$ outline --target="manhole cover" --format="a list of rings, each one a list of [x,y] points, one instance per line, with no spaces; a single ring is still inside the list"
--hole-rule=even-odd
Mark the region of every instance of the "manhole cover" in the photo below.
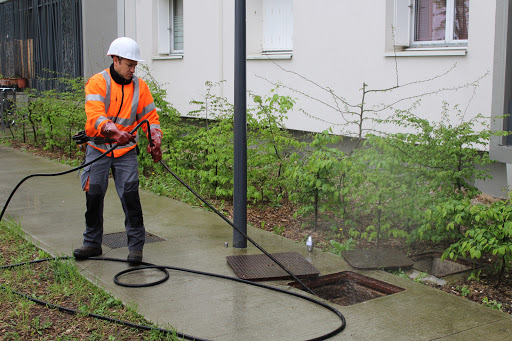
[[[345,306],[367,301],[376,298],[385,296],[403,291],[404,289],[360,274],[349,271],[344,271],[304,281],[304,284],[314,291],[321,298],[340,305]],[[296,282],[291,282],[290,286],[303,290],[302,285]]]
[[[227,256],[227,261],[238,277],[244,279],[255,281],[290,279],[291,277],[280,267],[267,256],[262,253],[257,255],[247,255]],[[319,270],[309,263],[300,253],[290,252],[286,253],[276,253],[271,255],[275,258],[291,272],[300,279],[316,277],[319,273]]]
[[[364,269],[368,270],[373,269],[406,269],[412,267],[413,261],[398,250],[387,249],[383,250],[374,250],[359,249],[355,250],[342,251],[342,255],[347,262],[353,267],[359,269]]]
[[[118,233],[104,234],[102,244],[112,249],[120,248],[128,246],[128,242],[126,232],[120,232]],[[161,238],[150,233],[146,232],[145,235],[145,244],[163,241],[166,239]]]
[[[466,271],[473,269],[473,267],[481,267],[477,264],[472,264],[459,259],[456,261],[446,260],[441,260],[441,255],[437,253],[427,253],[419,255],[413,257],[414,263],[413,268],[421,272],[427,273],[436,277],[442,277]]]

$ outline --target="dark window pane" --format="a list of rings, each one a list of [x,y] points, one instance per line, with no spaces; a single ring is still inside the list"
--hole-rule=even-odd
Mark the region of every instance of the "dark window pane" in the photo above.
[[[445,40],[446,14],[446,0],[416,0],[415,13],[415,41],[428,41]]]
[[[468,40],[468,33],[469,11],[469,0],[455,0],[455,4],[454,27],[454,31],[453,40]]]

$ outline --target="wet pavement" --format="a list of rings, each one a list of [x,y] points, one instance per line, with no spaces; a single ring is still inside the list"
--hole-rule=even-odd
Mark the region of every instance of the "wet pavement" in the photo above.
[[[182,333],[212,340],[303,340],[317,337],[336,329],[340,324],[338,317],[326,309],[301,299],[257,287],[180,271],[170,271],[170,280],[157,286],[144,288],[128,288],[115,285],[112,278],[116,273],[129,267],[125,263],[94,261],[77,262],[83,275],[137,310],[147,318],[165,328],[172,326]],[[347,327],[331,340],[501,340],[512,339],[512,316],[461,298],[379,270],[362,271],[354,269],[341,257],[315,249],[309,255],[305,245],[268,232],[248,226],[248,234],[270,253],[299,252],[320,271],[320,276],[348,270],[406,289],[401,292],[348,306],[341,306],[325,301],[345,315]],[[232,249],[232,228],[214,213],[141,190],[141,200],[147,232],[165,240],[144,245],[144,258],[146,262],[231,276],[236,276],[226,261],[227,256],[261,254],[252,244],[246,249]],[[75,172],[57,177],[38,177],[27,180],[15,194],[7,210],[8,215],[20,221],[24,231],[39,246],[54,255],[71,255],[73,249],[81,245],[84,226],[85,197],[80,187],[79,179]],[[70,167],[0,145],[0,204],[2,208],[14,186],[27,174],[66,171]],[[105,201],[105,234],[123,232],[124,215],[112,182]],[[156,269],[123,276],[123,281],[139,283],[150,282],[163,276]],[[104,245],[104,257],[126,258],[128,252],[126,247],[110,249]],[[288,280],[266,282],[285,290],[304,293],[287,285]]]

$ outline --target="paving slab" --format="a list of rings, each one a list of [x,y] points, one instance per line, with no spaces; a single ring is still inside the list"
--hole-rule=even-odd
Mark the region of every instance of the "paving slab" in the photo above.
[[[414,262],[399,250],[389,249],[358,249],[354,250],[347,250],[342,252],[342,255],[353,268],[370,270],[375,269],[381,269],[385,270],[390,269],[407,269],[413,266]]]
[[[129,267],[123,263],[95,261],[76,262],[83,275],[126,303],[134,306],[148,319],[164,327],[172,326],[181,332],[198,337],[220,340],[302,340],[320,336],[339,326],[339,320],[330,312],[301,299],[238,283],[179,271],[170,271],[170,280],[156,287],[142,288],[127,288],[113,284],[113,275]],[[248,231],[251,237],[270,253],[298,252],[324,275],[349,270],[406,289],[400,292],[349,306],[341,306],[325,301],[343,313],[347,321],[346,329],[331,340],[482,340],[509,340],[512,330],[512,319],[509,315],[380,270],[356,270],[340,256],[314,249],[310,254],[304,245],[266,231],[249,226]],[[141,199],[147,231],[166,240],[145,245],[144,260],[151,263],[235,276],[226,260],[228,256],[261,254],[258,249],[250,245],[245,249],[225,248],[225,242],[232,243],[232,228],[213,213],[167,198],[141,191]],[[38,245],[54,255],[71,255],[73,248],[81,245],[84,222],[85,197],[81,191],[78,176],[74,173],[58,177],[28,179],[15,195],[7,211],[9,216],[19,220],[25,233]],[[64,171],[70,167],[36,157],[0,144],[0,206],[4,202],[16,183],[24,176],[34,173]],[[112,182],[105,201],[105,233],[123,232],[124,215]],[[123,276],[123,280],[131,282],[148,282],[160,278],[158,271],[150,270]],[[127,248],[104,248],[104,257],[127,258]],[[265,282],[285,290],[308,294],[287,285],[287,280]]]

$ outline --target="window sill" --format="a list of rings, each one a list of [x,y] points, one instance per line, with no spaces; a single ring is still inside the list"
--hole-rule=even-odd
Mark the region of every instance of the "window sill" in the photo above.
[[[287,60],[292,59],[292,52],[283,52],[281,53],[270,53],[254,54],[250,54],[246,56],[247,60]]]
[[[170,55],[160,55],[154,56],[153,55],[152,60],[170,60],[179,59],[183,59],[183,54],[172,54]]]
[[[416,48],[408,48],[400,51],[392,52],[386,52],[385,55],[387,57],[394,57],[395,55],[398,57],[405,57],[428,56],[465,56],[467,53],[467,47],[438,47],[422,48],[418,47]]]

